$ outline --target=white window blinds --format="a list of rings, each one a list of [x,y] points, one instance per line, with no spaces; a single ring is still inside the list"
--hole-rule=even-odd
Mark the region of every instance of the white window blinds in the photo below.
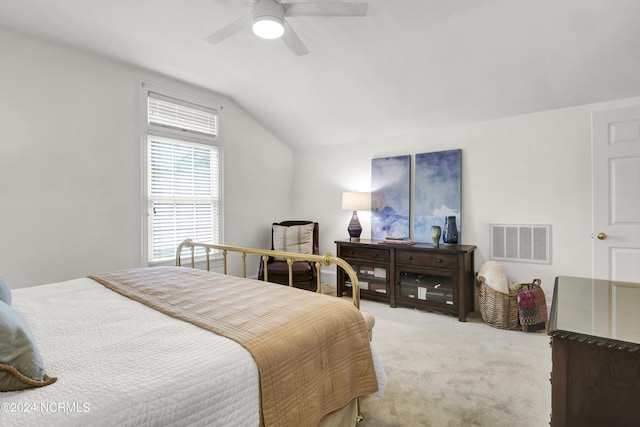
[[[192,145],[150,136],[149,141],[150,201],[149,205],[151,256],[150,261],[159,261],[173,258],[178,244],[188,238],[201,242],[219,242],[219,189],[217,172],[219,168],[219,157],[217,147]]]
[[[148,92],[148,123],[152,125],[160,126],[178,130],[195,132],[216,138],[218,134],[217,124],[218,111],[211,108],[186,102],[173,98],[161,95],[153,92]]]
[[[220,209],[221,204],[220,183],[221,176],[220,149],[217,143],[219,114],[217,109],[173,98],[148,90],[147,94],[147,191],[148,237],[147,256],[149,262],[153,263],[173,260],[179,243],[188,238],[199,242],[220,243],[221,218]]]

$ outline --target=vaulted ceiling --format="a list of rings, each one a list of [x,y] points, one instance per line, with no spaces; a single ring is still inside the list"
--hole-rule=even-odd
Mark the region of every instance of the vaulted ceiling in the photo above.
[[[251,11],[251,0],[1,0],[0,24],[46,39],[151,69],[213,90],[230,97],[293,149],[419,132],[426,129],[640,95],[640,0],[370,0],[368,16],[363,18],[293,17],[288,20],[310,52],[307,56],[294,56],[281,41],[257,39],[249,29],[215,45],[204,40],[208,35]]]

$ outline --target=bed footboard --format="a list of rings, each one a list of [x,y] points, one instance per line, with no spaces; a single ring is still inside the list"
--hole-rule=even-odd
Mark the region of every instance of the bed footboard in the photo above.
[[[352,293],[354,306],[359,309],[360,304],[359,297],[359,284],[357,275],[349,263],[340,258],[335,257],[328,253],[324,255],[303,254],[261,249],[239,247],[227,245],[200,243],[187,239],[178,246],[176,253],[176,266],[182,266],[182,251],[186,248],[190,249],[191,268],[195,268],[196,260],[195,252],[196,248],[203,248],[205,253],[206,270],[210,271],[211,263],[211,250],[218,251],[222,255],[223,267],[223,273],[227,275],[227,256],[229,252],[234,252],[239,253],[242,259],[242,277],[246,278],[246,254],[256,254],[261,256],[264,262],[265,267],[264,272],[264,280],[268,282],[268,270],[267,261],[269,257],[277,257],[286,259],[289,267],[289,286],[293,286],[293,277],[292,266],[294,261],[306,261],[314,263],[317,273],[317,292],[321,293],[321,267],[333,265],[343,269],[348,276],[352,284]]]

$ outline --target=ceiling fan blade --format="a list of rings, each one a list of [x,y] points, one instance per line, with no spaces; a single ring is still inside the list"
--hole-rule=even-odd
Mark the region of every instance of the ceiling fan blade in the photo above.
[[[305,55],[309,53],[307,49],[301,40],[293,29],[285,19],[284,22],[284,26],[285,30],[282,39],[289,48],[295,55],[300,56]]]
[[[252,14],[249,14],[241,18],[224,27],[205,38],[210,43],[216,44],[237,33],[248,28],[250,28],[253,21]]]
[[[366,16],[368,11],[368,3],[356,3],[352,2],[348,3],[326,2],[311,2],[309,3],[281,3],[285,10],[285,16]]]

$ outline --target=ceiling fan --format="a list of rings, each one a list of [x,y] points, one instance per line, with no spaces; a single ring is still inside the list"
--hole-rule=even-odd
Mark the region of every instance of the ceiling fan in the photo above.
[[[253,0],[252,13],[245,16],[220,29],[205,39],[210,42],[216,44],[241,31],[251,26],[255,34],[266,39],[274,39],[281,38],[294,54],[299,56],[308,54],[308,50],[293,29],[285,19],[285,17],[306,16],[354,16],[359,17],[366,16],[368,9],[368,3],[342,2],[315,2],[291,3],[274,0]]]

